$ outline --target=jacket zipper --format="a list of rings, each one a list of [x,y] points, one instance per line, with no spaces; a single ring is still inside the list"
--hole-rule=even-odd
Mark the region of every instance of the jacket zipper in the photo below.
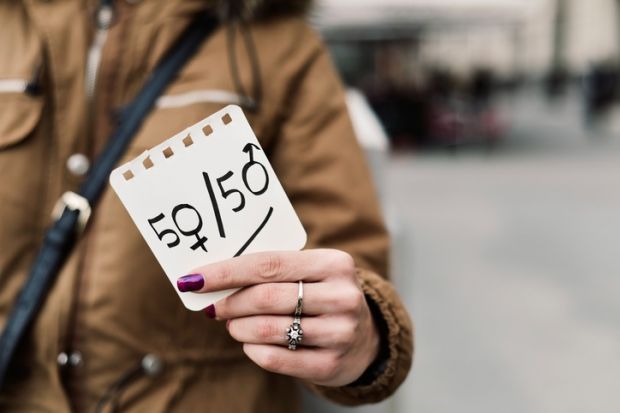
[[[88,52],[86,65],[85,84],[85,88],[87,99],[92,111],[92,104],[94,96],[98,72],[101,61],[102,51],[106,41],[109,29],[111,27],[114,17],[114,11],[111,0],[103,0],[100,5],[96,13],[96,22],[97,30]]]
[[[87,107],[87,129],[92,133],[96,113],[95,102],[95,92],[98,75],[102,59],[103,49],[107,39],[109,30],[114,21],[114,9],[111,0],[101,0],[95,14],[96,31],[87,53],[84,82]],[[73,301],[68,323],[68,332],[65,338],[65,349],[75,355],[75,346],[79,301],[80,292],[83,288],[84,267],[86,266],[88,246],[92,241],[92,235],[84,240],[83,250],[78,270],[80,273],[75,285]],[[79,378],[66,376],[64,380],[68,380],[67,389],[72,409],[80,411],[83,403],[83,396],[78,389],[76,382]],[[69,364],[71,356],[68,357]],[[70,370],[64,373],[69,374]]]

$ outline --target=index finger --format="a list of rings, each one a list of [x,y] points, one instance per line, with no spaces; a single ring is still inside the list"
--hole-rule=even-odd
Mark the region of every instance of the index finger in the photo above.
[[[338,250],[320,249],[313,250],[266,252],[255,253],[229,259],[198,268],[195,273],[177,279],[177,285],[180,291],[184,292],[189,291],[200,293],[210,292],[264,283],[305,281],[312,282],[317,282],[336,275],[353,275],[355,270],[352,258],[348,254]]]

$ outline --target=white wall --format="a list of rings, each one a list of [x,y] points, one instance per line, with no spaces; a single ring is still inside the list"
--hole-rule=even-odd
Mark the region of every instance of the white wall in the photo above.
[[[501,74],[510,75],[515,69],[535,76],[545,74],[551,61],[555,0],[531,0],[530,7],[523,14],[522,24],[517,31],[513,26],[504,25],[476,26],[457,28],[439,28],[429,31],[421,48],[418,60],[428,64],[439,64],[452,70],[457,74],[466,75],[475,67],[481,65],[494,68]],[[567,9],[565,61],[573,72],[581,73],[587,69],[590,64],[603,60],[616,58],[620,47],[616,44],[620,38],[616,24],[617,14],[615,0],[567,0]],[[461,4],[463,0],[454,2]]]

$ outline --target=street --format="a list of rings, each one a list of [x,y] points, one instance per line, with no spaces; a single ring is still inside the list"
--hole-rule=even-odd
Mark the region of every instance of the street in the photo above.
[[[466,149],[455,154],[444,153],[393,155],[386,176],[389,214],[394,217],[396,257],[395,280],[416,322],[416,356],[413,372],[389,409],[400,412],[489,412],[515,413],[532,412],[556,413],[617,411],[620,404],[620,171],[620,133],[614,131],[614,123],[600,136],[590,136],[582,129],[579,103],[574,96],[563,104],[551,107],[546,102],[526,94],[501,105],[510,114],[512,129],[505,142],[493,153]]]

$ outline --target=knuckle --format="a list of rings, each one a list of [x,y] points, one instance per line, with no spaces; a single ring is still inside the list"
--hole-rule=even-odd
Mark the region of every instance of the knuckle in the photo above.
[[[357,288],[348,288],[346,292],[342,297],[342,301],[341,301],[345,311],[350,312],[356,313],[360,311],[365,304],[365,298],[363,293]]]
[[[265,369],[276,372],[280,370],[282,367],[283,362],[282,359],[276,351],[270,349],[266,350],[263,356],[262,365]]]
[[[353,257],[349,254],[345,252],[344,251],[341,260],[342,264],[344,268],[345,269],[350,272],[354,274],[355,270],[356,265]]]
[[[257,322],[256,329],[256,333],[259,339],[265,340],[274,337],[276,333],[276,327],[270,320],[266,319],[265,320],[261,320]]]
[[[282,266],[282,261],[280,257],[276,255],[272,254],[267,254],[260,262],[258,266],[259,277],[260,276],[265,279],[271,279],[275,277],[280,274]]]
[[[272,285],[265,284],[258,286],[257,291],[255,306],[257,310],[262,312],[268,310],[271,306],[273,302],[277,295],[276,288]]]
[[[352,319],[348,319],[341,328],[341,343],[343,346],[347,346],[351,345],[354,341],[357,333],[358,327],[357,320]]]
[[[228,285],[232,283],[233,277],[232,271],[230,266],[226,265],[219,265],[218,270],[213,273],[209,278],[221,285]]]
[[[331,347],[334,349],[341,349],[339,350],[350,348],[354,342],[358,331],[358,322],[352,317],[342,317],[337,329],[334,333],[333,338],[331,342]]]
[[[330,250],[330,262],[332,267],[338,274],[346,276],[353,276],[355,273],[355,263],[353,257],[349,253],[339,250]]]
[[[317,379],[321,381],[329,381],[337,375],[339,366],[338,359],[335,355],[330,353],[324,357],[324,361],[317,366]]]
[[[366,307],[366,299],[363,293],[363,292],[356,288],[352,299],[354,308],[356,310],[361,310],[365,305]]]

